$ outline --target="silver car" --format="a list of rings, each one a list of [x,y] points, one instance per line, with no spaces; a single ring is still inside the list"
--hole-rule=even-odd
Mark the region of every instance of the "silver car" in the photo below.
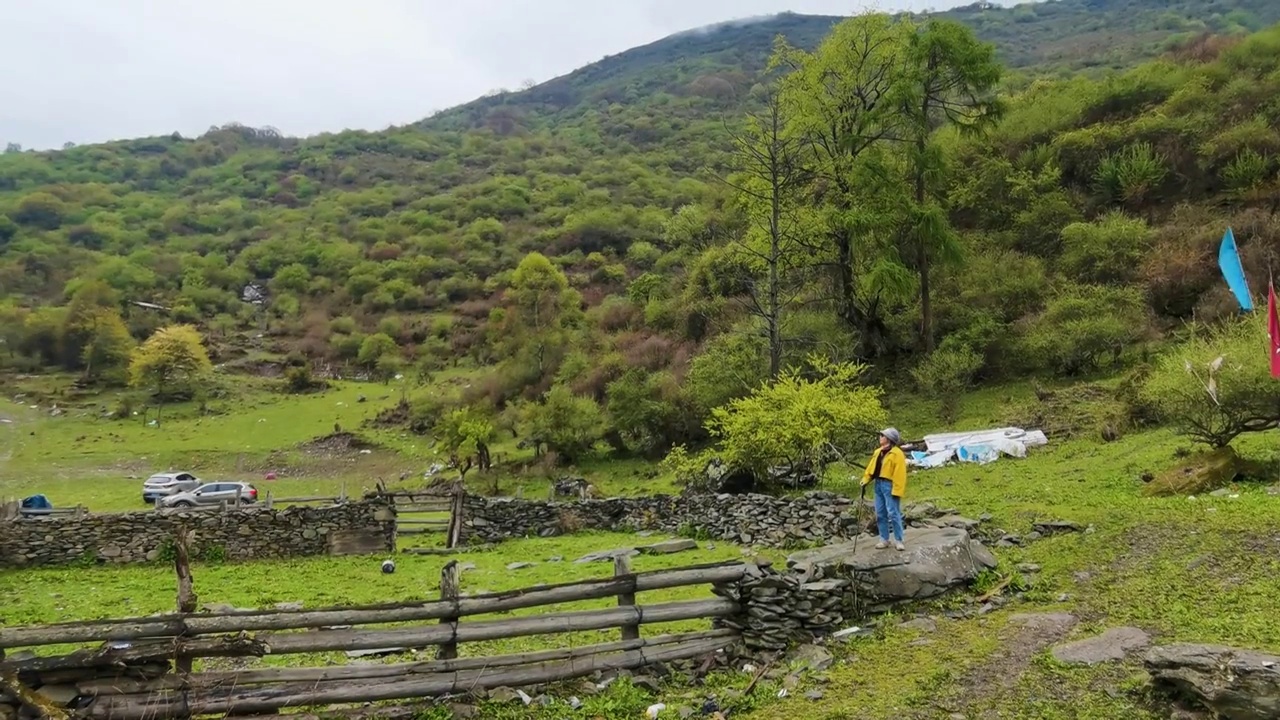
[[[147,503],[153,503],[160,499],[179,493],[194,490],[202,484],[201,480],[189,472],[169,472],[154,474],[144,482],[142,493],[143,501]]]
[[[258,491],[252,484],[240,482],[205,483],[192,491],[178,493],[161,499],[158,503],[161,508],[189,508],[201,505],[218,505],[224,502],[234,505],[238,498],[241,504],[254,503],[258,498]]]

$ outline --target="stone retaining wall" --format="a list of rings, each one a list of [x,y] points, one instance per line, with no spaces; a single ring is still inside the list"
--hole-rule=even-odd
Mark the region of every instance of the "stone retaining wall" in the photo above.
[[[22,518],[0,523],[0,567],[8,568],[89,563],[133,563],[164,559],[179,527],[194,529],[193,556],[199,558],[236,560],[341,554],[363,550],[381,552],[394,550],[395,527],[394,516],[381,502],[361,502],[329,507],[294,506],[280,509],[252,508],[228,512],[217,510],[176,513],[144,512],[39,518]]]
[[[765,564],[752,565],[740,582],[713,587],[715,594],[738,602],[743,612],[737,617],[717,621],[716,626],[733,628],[742,633],[744,644],[751,649],[780,650],[828,635],[890,609],[936,598],[973,582],[983,571],[996,567],[996,558],[964,529],[956,527],[909,529],[905,553],[890,549],[878,550],[866,539],[859,548],[854,542],[837,543],[820,549],[799,552],[788,558],[786,569],[781,570]]]

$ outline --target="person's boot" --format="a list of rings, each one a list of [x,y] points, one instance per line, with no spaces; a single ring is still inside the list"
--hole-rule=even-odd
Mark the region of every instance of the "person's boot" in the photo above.
[[[895,549],[898,551],[905,551],[905,547],[904,543],[900,541],[895,541]]]
[[[875,549],[885,549],[888,547],[888,543],[882,539],[875,545]]]

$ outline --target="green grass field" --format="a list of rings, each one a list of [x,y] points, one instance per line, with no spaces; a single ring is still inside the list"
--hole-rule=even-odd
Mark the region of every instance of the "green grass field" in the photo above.
[[[1019,460],[912,473],[909,499],[934,501],[973,516],[990,512],[994,526],[1025,534],[1036,520],[1062,519],[1093,526],[1093,531],[1044,538],[1023,548],[999,549],[1002,573],[1028,562],[1041,566],[1021,600],[986,614],[954,621],[936,613],[963,605],[960,597],[929,611],[940,617],[934,633],[908,633],[886,621],[878,635],[834,648],[844,661],[778,700],[778,683],[766,680],[740,706],[739,718],[902,718],[1155,718],[1142,669],[1134,662],[1079,669],[1060,666],[1047,655],[1052,642],[1086,636],[1112,626],[1137,625],[1163,641],[1224,643],[1280,652],[1280,625],[1273,620],[1280,589],[1280,498],[1262,485],[1233,487],[1225,496],[1150,498],[1143,495],[1143,475],[1170,468],[1191,445],[1165,431],[1134,433],[1110,444],[1083,430]],[[395,388],[349,383],[316,395],[293,397],[249,392],[206,417],[180,407],[160,427],[98,418],[101,413],[73,405],[53,418],[46,403],[0,404],[0,466],[0,496],[45,492],[59,505],[85,504],[94,510],[136,509],[139,479],[154,470],[181,467],[208,477],[244,477],[279,494],[335,493],[345,483],[350,495],[382,479],[414,486],[434,457],[425,439],[361,425],[398,399]],[[193,572],[201,601],[253,608],[294,601],[314,605],[387,601],[434,595],[443,558],[401,555],[395,575],[381,575],[377,558],[319,558],[281,562],[198,565]],[[6,625],[167,611],[175,601],[172,570],[160,565],[53,569],[0,573],[0,622]],[[474,593],[607,575],[609,567],[571,563],[580,554],[637,542],[633,536],[588,534],[564,538],[517,541],[460,558],[477,566],[463,575],[463,591]],[[607,494],[670,491],[672,485],[643,462],[603,460],[577,468]],[[1029,387],[991,389],[968,398],[956,427],[983,427],[1008,421],[1011,408],[1031,401]],[[1012,620],[1015,612],[1071,612],[1081,623],[1062,638],[1032,638]],[[601,718],[636,717],[653,698],[621,684],[588,708]],[[929,402],[896,397],[891,415],[909,437],[940,429]],[[635,561],[639,570],[743,557],[744,549],[718,542],[714,549]],[[377,444],[370,453],[313,451],[305,443],[333,432],[335,422]],[[1238,449],[1249,458],[1274,464],[1279,457],[1273,433],[1242,437]],[[501,491],[535,497],[547,490],[547,478],[510,474],[501,478]],[[562,637],[463,646],[464,654],[503,652],[563,643]],[[488,708],[484,717],[560,718],[564,709]],[[852,468],[837,468],[828,476],[831,489],[853,494]],[[671,712],[711,690],[672,688]],[[642,603],[688,598],[704,591],[695,588],[641,596]],[[709,681],[722,692],[744,685],[747,677],[740,673]],[[598,642],[606,635],[591,632],[570,642]],[[530,569],[506,571],[516,561],[538,562]],[[260,481],[267,469],[282,473],[278,481]],[[818,701],[803,697],[809,687],[823,693]],[[472,473],[478,488],[490,481]],[[317,658],[272,659],[299,663]],[[1088,417],[1090,406],[1071,411]]]

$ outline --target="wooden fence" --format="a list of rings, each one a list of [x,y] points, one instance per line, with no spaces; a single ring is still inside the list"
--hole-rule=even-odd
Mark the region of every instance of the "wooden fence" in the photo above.
[[[22,508],[19,500],[9,499],[0,504],[0,520],[4,521],[22,518],[67,517],[83,517],[88,513],[87,508],[81,504],[72,507],[52,508]]]
[[[374,496],[386,501],[396,510],[397,536],[411,536],[441,533],[445,535],[445,548],[451,549],[460,546],[464,511],[465,490],[459,484],[451,488],[420,492],[410,491],[390,491],[380,484]]]
[[[736,562],[633,574],[625,557],[615,561],[613,577],[469,597],[459,596],[456,560],[443,568],[439,599],[424,602],[287,611],[245,611],[205,614],[185,612],[169,615],[0,629],[0,682],[17,701],[48,717],[135,720],[214,715],[231,716],[277,712],[283,709],[423,698],[502,686],[515,687],[574,679],[600,671],[637,668],[652,664],[708,656],[736,641],[737,631],[723,629],[641,638],[642,625],[738,615],[738,603],[722,598],[637,605],[636,594],[659,589],[734,582],[742,578],[748,567]],[[190,672],[192,660],[368,649],[414,650],[437,647],[437,660],[404,663]],[[537,652],[458,659],[458,645],[462,643],[619,628],[619,641]],[[476,616],[616,596],[616,608],[552,612],[513,618],[467,620]],[[96,647],[59,654],[3,660],[5,649],[96,643]],[[74,686],[77,696],[69,708],[56,706],[39,688],[53,684]],[[183,607],[182,564],[179,560],[179,607]],[[188,604],[192,598],[188,568],[185,587]]]

